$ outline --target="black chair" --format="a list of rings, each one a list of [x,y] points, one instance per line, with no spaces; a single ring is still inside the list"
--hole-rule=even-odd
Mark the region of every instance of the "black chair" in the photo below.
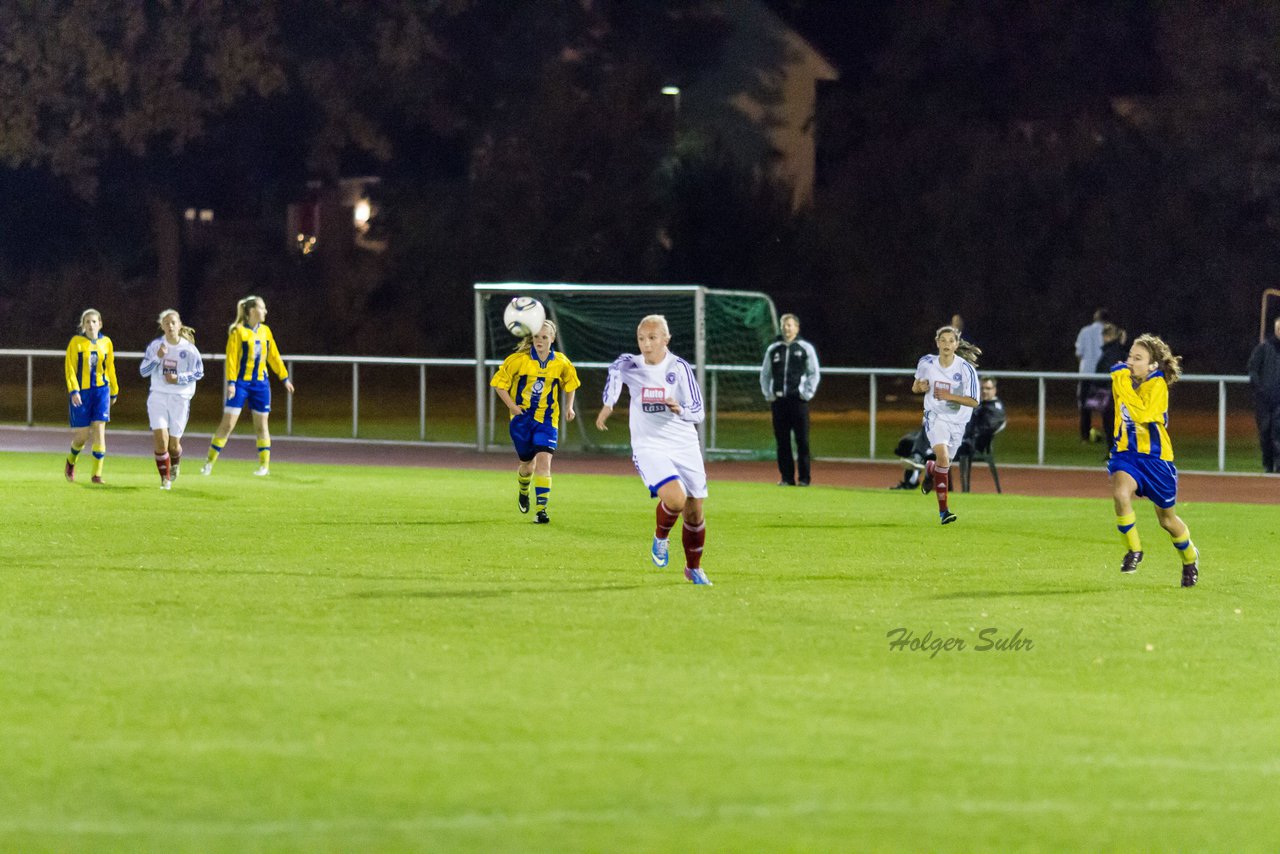
[[[960,468],[962,491],[966,493],[970,491],[971,468],[974,461],[981,462],[986,462],[990,470],[997,493],[1002,493],[994,455],[994,439],[1007,425],[1007,420],[990,436],[976,437],[975,442],[971,443],[967,441],[963,443],[957,454],[957,458],[960,464]]]

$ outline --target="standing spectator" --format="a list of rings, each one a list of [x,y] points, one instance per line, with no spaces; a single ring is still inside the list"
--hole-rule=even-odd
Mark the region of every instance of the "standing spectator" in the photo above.
[[[91,308],[82,312],[76,334],[70,339],[65,358],[65,375],[69,398],[69,419],[73,432],[70,450],[65,462],[64,475],[67,481],[74,481],[74,468],[79,454],[90,438],[93,458],[92,483],[101,484],[105,457],[105,425],[110,419],[110,407],[117,399],[119,391],[114,362],[114,351],[111,339],[101,333],[103,322],[100,312]]]
[[[154,458],[161,479],[160,488],[167,491],[178,476],[182,450],[180,441],[189,419],[190,407],[197,383],[204,375],[202,356],[195,345],[195,330],[182,324],[180,314],[175,309],[166,309],[159,314],[158,322],[162,335],[150,343],[146,349],[140,367],[140,375],[151,379],[151,388],[147,403],[149,421],[154,437]]]
[[[625,384],[630,392],[630,429],[634,464],[652,497],[658,498],[655,532],[651,549],[651,561],[661,569],[669,563],[669,533],[683,514],[682,543],[686,559],[685,578],[696,585],[712,585],[701,566],[706,534],[704,502],[708,494],[706,474],[696,425],[705,419],[702,394],[690,364],[669,351],[670,331],[664,315],[649,315],[642,319],[637,328],[638,354],[622,354],[609,366],[603,398],[603,406],[596,419],[596,428],[603,431]]]
[[[1079,330],[1075,345],[1075,353],[1078,360],[1078,373],[1093,373],[1102,354],[1103,340],[1103,327],[1108,318],[1108,311],[1104,308],[1097,308],[1094,313],[1092,322]],[[1094,386],[1091,381],[1082,379],[1078,387],[1079,429],[1081,441],[1086,442],[1091,441],[1092,419],[1092,410],[1087,403]]]
[[[1276,317],[1274,334],[1255,348],[1248,361],[1248,372],[1255,397],[1256,417],[1264,471],[1272,473],[1280,472],[1280,317]]]
[[[778,485],[809,486],[811,477],[809,434],[809,402],[816,392],[820,379],[818,358],[813,345],[799,337],[800,323],[795,314],[783,314],[780,324],[781,335],[765,352],[760,376],[762,393],[771,402],[773,427],[777,449],[777,462],[781,478]],[[791,433],[795,435],[796,453],[793,459]]]
[[[1127,359],[1127,332],[1110,322],[1106,322],[1103,331],[1103,350],[1095,369],[1097,373],[1108,374],[1113,366]],[[1102,413],[1103,425],[1109,446],[1114,444],[1115,402],[1109,385],[1100,384],[1094,387],[1093,397],[1097,404],[1098,410]]]
[[[264,300],[256,296],[248,296],[237,303],[236,320],[229,326],[225,368],[226,376],[224,413],[212,439],[206,462],[199,473],[209,475],[238,420],[245,404],[249,404],[257,437],[259,466],[253,473],[258,476],[269,476],[270,452],[269,415],[271,408],[271,392],[268,377],[268,368],[275,372],[289,394],[293,394],[295,389],[270,328],[266,325],[267,309]]]

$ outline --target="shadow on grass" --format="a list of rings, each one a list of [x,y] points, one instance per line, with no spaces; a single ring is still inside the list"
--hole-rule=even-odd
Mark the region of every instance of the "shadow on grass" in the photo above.
[[[959,591],[939,594],[925,598],[939,600],[1013,597],[1034,596],[1058,596],[1114,592],[1119,588],[1111,587],[1104,588],[1083,588],[1036,590]]]
[[[404,598],[444,599],[457,598],[492,598],[524,594],[544,594],[587,593],[611,591],[622,591],[640,589],[646,585],[601,585],[582,587],[557,587],[535,588],[530,587],[487,590],[470,589],[449,591],[445,590],[376,590],[347,594],[346,598],[369,599]]]

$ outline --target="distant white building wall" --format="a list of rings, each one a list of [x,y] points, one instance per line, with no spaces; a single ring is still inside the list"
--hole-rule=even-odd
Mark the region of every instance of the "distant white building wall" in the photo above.
[[[724,0],[725,15],[733,26],[724,48],[723,61],[687,89],[685,113],[690,123],[705,124],[724,139],[737,156],[793,186],[793,207],[807,207],[813,200],[816,163],[816,116],[818,82],[838,80],[838,70],[797,32],[757,0]]]

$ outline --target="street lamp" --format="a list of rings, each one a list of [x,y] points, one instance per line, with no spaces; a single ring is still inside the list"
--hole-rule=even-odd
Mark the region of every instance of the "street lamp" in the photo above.
[[[680,102],[681,90],[678,86],[670,85],[665,85],[661,90],[662,95],[673,97],[673,113],[678,119],[680,108]]]

